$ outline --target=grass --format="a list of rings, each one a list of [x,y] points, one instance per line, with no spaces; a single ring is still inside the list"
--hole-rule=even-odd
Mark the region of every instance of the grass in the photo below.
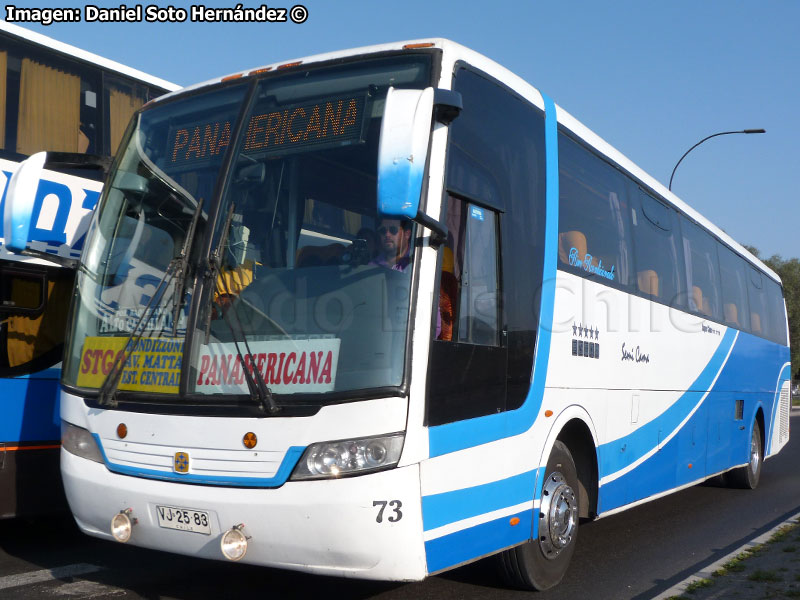
[[[749,581],[762,582],[775,582],[782,581],[782,577],[775,571],[764,570],[758,569],[748,576]]]
[[[724,564],[712,574],[714,575],[712,576],[719,577],[727,575],[728,573],[741,572],[746,569],[744,561],[753,556],[763,549],[763,545],[757,545],[750,549],[743,551],[729,561]]]
[[[699,589],[705,588],[714,585],[714,583],[711,579],[703,578],[705,579],[700,579],[693,582],[688,585],[685,591],[690,594]]]

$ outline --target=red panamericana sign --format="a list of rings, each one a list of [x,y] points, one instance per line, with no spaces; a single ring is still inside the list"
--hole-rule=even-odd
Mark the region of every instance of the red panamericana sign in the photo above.
[[[251,373],[256,370],[261,374],[265,383],[275,393],[325,392],[334,390],[339,351],[340,340],[331,338],[250,342],[250,353],[240,358],[234,343],[214,343],[203,346],[199,355],[195,385],[196,392],[207,393],[247,394],[248,390],[245,369]]]

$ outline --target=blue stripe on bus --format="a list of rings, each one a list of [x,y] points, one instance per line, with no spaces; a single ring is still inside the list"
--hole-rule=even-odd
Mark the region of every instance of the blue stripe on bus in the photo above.
[[[167,471],[130,467],[113,463],[108,458],[102,445],[100,436],[96,433],[92,433],[103,457],[104,463],[110,471],[124,475],[180,483],[202,484],[220,486],[259,488],[272,488],[279,487],[286,482],[305,449],[301,446],[292,446],[287,451],[276,474],[268,478],[250,477],[220,476],[203,476],[191,474],[183,474]]]
[[[493,553],[502,548],[507,548],[524,542],[529,539],[532,525],[532,511],[524,511],[517,514],[504,517],[425,542],[427,569],[429,574]],[[510,522],[515,518],[519,518],[519,523],[513,527]]]
[[[29,377],[3,378],[3,417],[0,421],[0,442],[7,443],[60,440],[60,422],[58,401],[59,385],[58,379],[40,378],[35,374]]]
[[[7,379],[24,379],[60,380],[61,372],[60,368],[50,368],[44,370],[28,374],[21,375],[9,378]]]
[[[710,475],[747,462],[751,436],[756,414],[759,409],[763,411],[766,428],[771,428],[770,417],[778,398],[775,392],[775,373],[773,369],[776,353],[788,357],[788,349],[753,335],[739,332],[736,342],[711,391],[701,406],[674,437],[649,458],[624,475],[600,487],[598,512],[603,513],[702,479]],[[652,450],[658,444],[658,431],[652,430],[649,439],[642,438],[638,441]],[[735,419],[736,400],[744,400],[744,412],[742,420]],[[703,392],[694,392],[699,399]]]
[[[605,477],[631,465],[656,447],[659,439],[665,439],[679,426],[719,374],[729,354],[736,338],[737,330],[728,328],[716,350],[703,370],[686,392],[661,415],[628,435],[600,445],[598,449],[599,461],[599,477]]]
[[[532,502],[536,480],[537,470],[533,470],[508,478],[472,487],[422,497],[423,530],[427,531],[445,525],[465,519],[527,502]]]
[[[523,433],[531,427],[539,412],[544,391],[549,358],[552,326],[554,313],[558,225],[559,186],[557,120],[555,104],[548,96],[542,94],[545,110],[546,201],[546,214],[542,294],[534,362],[532,383],[524,403],[518,409],[429,428],[429,455],[433,457],[476,446]]]

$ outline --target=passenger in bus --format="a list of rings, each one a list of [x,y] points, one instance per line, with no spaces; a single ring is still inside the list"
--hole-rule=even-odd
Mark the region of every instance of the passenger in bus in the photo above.
[[[440,288],[439,306],[437,318],[437,324],[436,339],[446,341],[452,341],[456,302],[458,291],[458,282],[454,273],[454,258],[452,249],[449,247],[445,247],[443,252]]]
[[[410,255],[411,221],[387,218],[383,218],[377,230],[381,251],[369,264],[382,266],[394,270],[404,272],[410,264]]]

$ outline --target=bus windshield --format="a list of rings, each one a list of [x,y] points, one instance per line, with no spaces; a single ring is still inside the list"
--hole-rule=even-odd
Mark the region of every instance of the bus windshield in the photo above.
[[[118,390],[178,395],[182,376],[187,394],[219,397],[252,393],[253,378],[261,378],[274,395],[320,394],[395,387],[403,383],[415,236],[410,222],[383,218],[376,211],[377,146],[385,95],[390,86],[421,88],[430,85],[429,57],[420,55],[371,60],[309,71],[281,73],[263,78],[254,86],[234,85],[154,106],[141,113],[108,184],[82,263],[64,377],[66,385],[99,389],[132,332],[141,333],[119,381]],[[185,252],[189,268],[182,270],[176,263]],[[195,319],[188,323],[192,302],[197,303]],[[211,248],[209,257],[198,248]]]

